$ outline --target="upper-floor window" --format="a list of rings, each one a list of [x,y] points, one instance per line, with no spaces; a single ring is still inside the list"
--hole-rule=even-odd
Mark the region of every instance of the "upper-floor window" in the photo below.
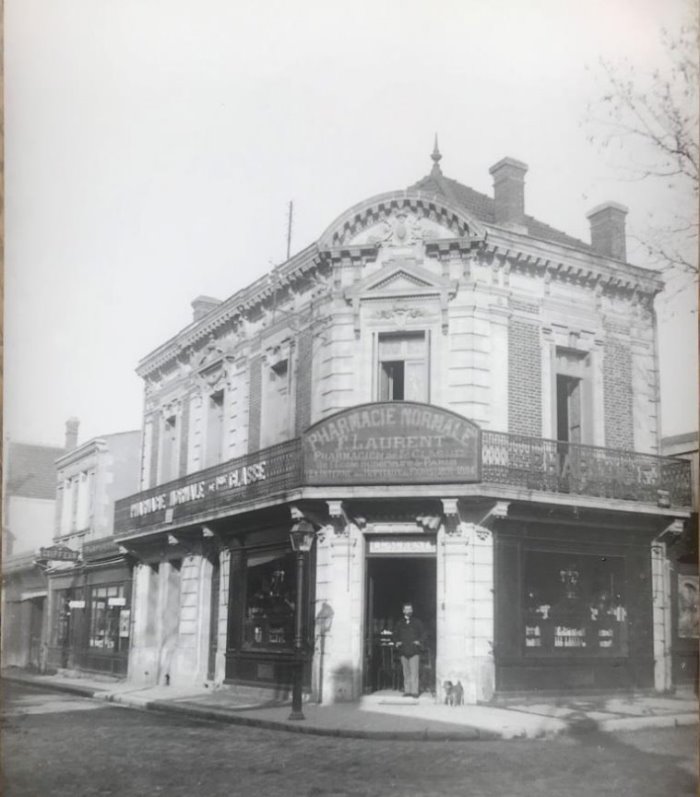
[[[72,529],[72,512],[74,492],[74,482],[70,479],[66,479],[63,483],[61,491],[61,499],[60,534],[68,534]]]
[[[76,519],[75,526],[78,531],[88,527],[90,518],[90,503],[91,481],[91,474],[86,471],[82,471],[77,480],[77,496]]]
[[[577,443],[586,443],[592,440],[592,422],[591,391],[588,356],[584,353],[572,350],[558,348],[556,354],[556,429],[557,439],[562,442]]]
[[[426,333],[422,331],[416,332],[380,333],[378,337],[378,400],[383,401],[412,401],[427,402],[429,398],[428,353]]]
[[[209,395],[207,401],[206,434],[206,439],[205,460],[204,467],[209,467],[219,463],[222,459],[224,426],[224,391],[221,390]]]
[[[161,447],[160,480],[161,483],[169,481],[178,478],[178,427],[176,415],[172,415],[164,419],[163,424],[163,434]]]
[[[263,395],[263,410],[261,428],[261,441],[263,448],[288,439],[290,427],[290,382],[289,363],[288,359],[280,359],[264,370],[262,387]]]

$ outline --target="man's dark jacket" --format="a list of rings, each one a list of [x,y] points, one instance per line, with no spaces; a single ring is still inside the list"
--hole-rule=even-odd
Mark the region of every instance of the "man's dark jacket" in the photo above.
[[[419,653],[423,649],[425,642],[425,630],[422,622],[418,619],[412,617],[409,623],[404,617],[399,621],[394,629],[394,640],[400,655],[410,657]]]

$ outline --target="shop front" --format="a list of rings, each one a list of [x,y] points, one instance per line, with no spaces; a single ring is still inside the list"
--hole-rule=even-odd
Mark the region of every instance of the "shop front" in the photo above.
[[[49,573],[51,623],[48,653],[48,665],[53,668],[105,673],[116,676],[125,676],[127,671],[131,622],[131,570],[112,541],[100,541],[91,546],[85,545],[83,561],[75,567]]]
[[[466,703],[522,692],[664,688],[670,677],[671,631],[661,610],[666,592],[658,541],[686,510],[670,511],[664,505],[671,464],[643,455],[644,481],[638,481],[627,457],[621,478],[601,480],[600,473],[616,468],[615,452],[601,465],[601,449],[569,444],[565,469],[547,455],[547,441],[487,432],[454,412],[415,402],[387,402],[348,408],[311,426],[300,438],[207,469],[118,502],[115,524],[120,539],[139,566],[134,599],[138,621],[133,627],[131,673],[150,682],[188,683],[205,679],[286,694],[301,660],[305,692],[321,702],[353,701],[370,692],[403,689],[394,633],[404,603],[410,602],[427,630],[421,661],[421,691],[443,701],[447,682],[461,685]],[[290,528],[301,518],[313,527],[316,540],[302,560],[291,550]],[[123,595],[87,590],[68,597],[93,615],[98,598],[108,611]]]
[[[565,513],[558,510],[559,519],[547,524],[540,522],[510,521],[497,533],[495,548],[496,580],[495,601],[496,681],[499,692],[604,689],[648,689],[654,686],[654,632],[651,543],[652,534],[641,518],[635,519],[640,527],[625,530],[620,519],[594,517],[575,526],[565,522]]]
[[[308,689],[310,682],[310,653],[313,646],[315,549],[308,555],[301,573],[298,566],[298,558],[291,548],[289,530],[292,524],[287,512],[287,522],[274,529],[252,531],[231,543],[229,611],[226,657],[226,681],[242,684],[271,687],[286,692],[291,686],[297,661],[298,650],[295,643],[298,579],[302,579],[301,587],[303,624],[304,684]]]
[[[8,557],[9,561],[3,562],[2,607],[2,667],[18,667],[41,672],[45,666],[45,648],[47,629],[47,580],[42,568],[36,564],[36,557],[33,553]]]

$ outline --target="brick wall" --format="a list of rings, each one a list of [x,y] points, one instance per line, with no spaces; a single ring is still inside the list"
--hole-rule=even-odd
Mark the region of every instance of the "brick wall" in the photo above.
[[[540,437],[542,433],[542,397],[541,392],[542,368],[539,326],[516,319],[511,319],[508,331],[508,414],[509,432]]]
[[[248,452],[259,451],[260,443],[261,408],[262,394],[262,357],[258,355],[251,358],[249,368],[249,416],[248,439]]]
[[[614,339],[605,341],[603,370],[604,386],[605,439],[606,447],[630,449],[634,448],[632,385],[632,360],[629,346]]]
[[[297,345],[296,382],[296,414],[294,435],[298,436],[310,425],[311,419],[312,384],[312,346],[313,340],[311,330],[307,329],[299,335]]]

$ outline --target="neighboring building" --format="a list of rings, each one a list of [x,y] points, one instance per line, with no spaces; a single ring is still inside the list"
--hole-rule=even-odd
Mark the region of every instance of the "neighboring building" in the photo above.
[[[700,592],[700,580],[698,570],[698,489],[700,481],[698,441],[698,432],[693,432],[662,438],[661,450],[664,455],[678,457],[688,460],[691,465],[692,504],[693,514],[682,535],[669,546],[669,572],[673,635],[673,680],[675,685],[692,685],[697,692],[698,682],[698,647],[700,643],[700,622],[698,596]]]
[[[57,494],[53,545],[46,553],[46,564],[49,583],[50,622],[48,656],[48,667],[99,671],[120,676],[126,673],[130,631],[131,565],[113,538],[114,501],[138,487],[140,431],[129,431],[95,438],[69,451],[57,460],[53,486]]]
[[[47,584],[43,569],[36,564],[39,547],[51,544],[55,506],[55,461],[66,449],[59,447],[8,441],[5,445],[6,466],[4,470],[2,554],[2,665],[39,669],[43,666],[47,624],[46,604]],[[71,445],[73,433],[78,428],[72,418],[67,425],[66,446]]]
[[[303,518],[317,530],[302,607],[309,653],[305,689],[322,702],[348,700],[395,682],[395,663],[382,648],[403,601],[410,599],[429,630],[430,651],[423,660],[423,684],[440,692],[444,680],[461,681],[469,703],[523,690],[672,687],[665,547],[691,514],[688,463],[658,456],[658,377],[653,300],[662,287],[658,274],[625,262],[625,208],[611,202],[590,212],[592,244],[583,243],[524,214],[524,164],[507,157],[493,167],[494,197],[486,196],[443,176],[436,148],[431,173],[413,186],[365,200],[340,215],[315,243],[223,303],[203,296],[194,301],[193,322],[142,360],[136,369],[146,385],[140,492],[116,504],[115,535],[135,560],[131,679],[186,684],[208,680],[286,690],[295,664],[296,567],[289,540],[290,526]]]

